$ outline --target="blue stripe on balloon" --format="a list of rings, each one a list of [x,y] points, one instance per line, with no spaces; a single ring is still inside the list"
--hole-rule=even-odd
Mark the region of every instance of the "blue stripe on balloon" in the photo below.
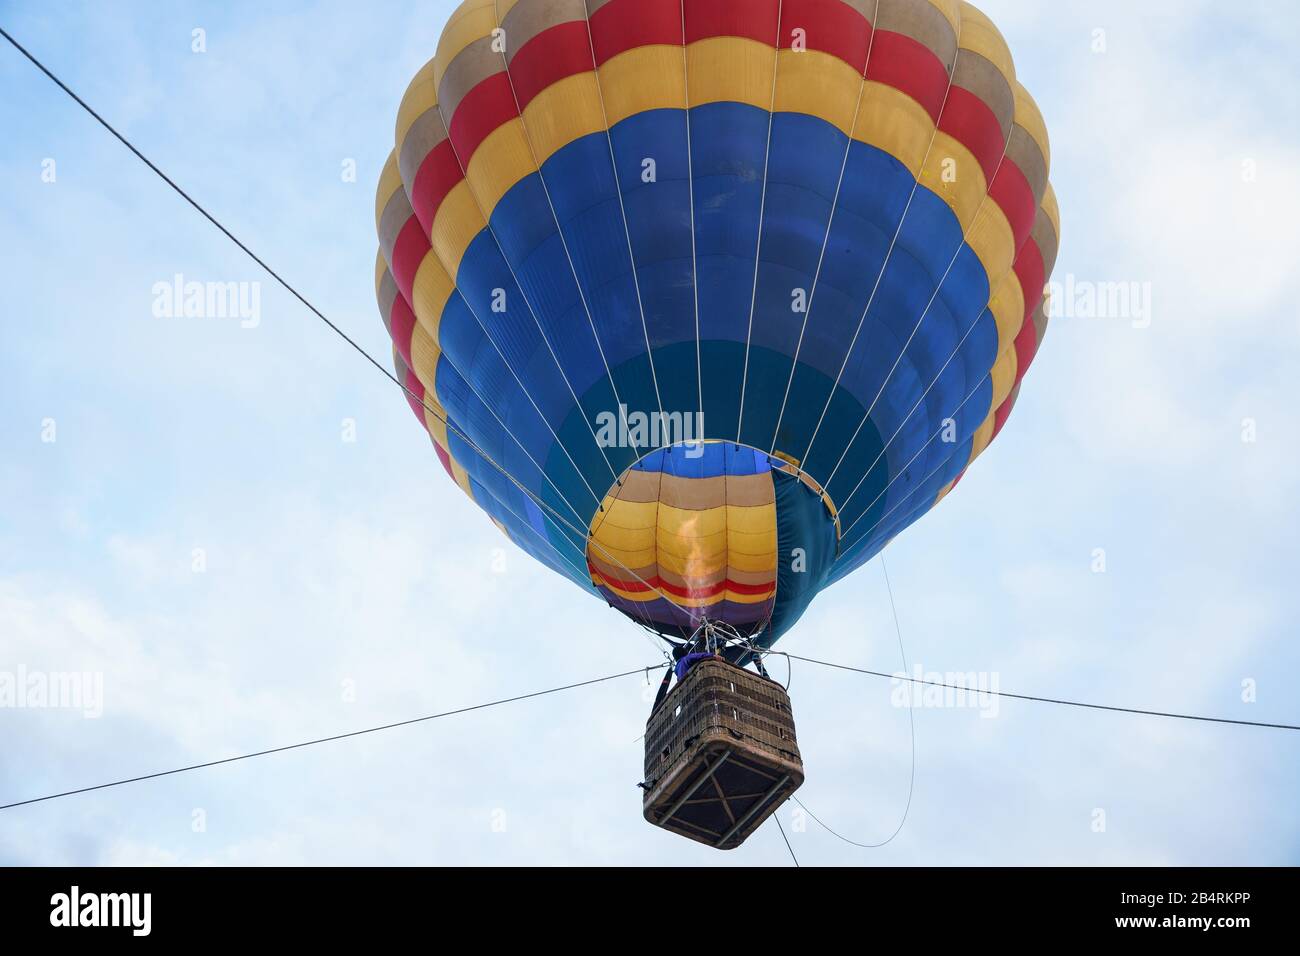
[[[644,112],[617,123],[610,132],[629,233],[664,411],[698,411],[699,399],[696,375],[694,282],[687,127],[684,111],[663,109]],[[690,349],[670,348],[674,343],[690,343]]]
[[[561,413],[551,410],[559,406],[572,409],[572,397],[544,393],[537,385],[547,379],[524,379],[542,411],[534,407],[462,298],[456,292],[445,306],[439,327],[441,350],[436,382],[440,401],[447,407],[451,399],[448,390],[457,386],[463,376],[468,388],[483,401],[491,401],[501,422],[491,421],[491,430],[485,434],[475,423],[487,421],[481,413],[472,417],[470,437],[481,446],[484,442],[499,444],[508,463],[502,462],[535,494],[544,495],[549,489],[532,462],[539,464],[558,488],[554,503],[568,517],[575,509],[580,516],[595,509],[599,502],[595,496],[605,489],[589,490],[577,468],[554,444],[554,440],[541,416],[548,411],[558,418]],[[581,448],[592,445],[589,435]],[[549,408],[540,402],[550,398]],[[468,397],[454,400],[466,402]]]
[[[851,142],[838,202],[831,214],[846,138],[829,123],[797,113],[774,116],[768,156],[768,113],[740,103],[711,103],[690,110],[691,154],[688,161],[686,112],[651,110],[563,147],[542,166],[550,199],[534,173],[507,192],[491,218],[501,249],[486,231],[470,243],[457,278],[467,304],[454,297],[441,320],[441,347],[470,381],[449,374],[446,387],[475,442],[495,448],[540,498],[567,515],[561,496],[593,506],[587,483],[599,494],[645,449],[597,447],[590,430],[599,413],[617,411],[598,343],[629,412],[658,410],[644,341],[648,331],[664,412],[690,415],[701,407],[696,382],[696,281],[698,286],[705,435],[725,440],[736,436],[742,375],[748,367],[742,443],[807,457],[801,466],[823,481],[839,465],[827,492],[844,506],[843,527],[860,519],[858,531],[832,570],[835,580],[875,554],[891,536],[928,510],[939,490],[961,471],[993,395],[987,373],[996,358],[997,326],[987,309],[989,282],[947,203],[915,181],[897,160],[869,145]],[[701,477],[770,467],[765,456],[723,441],[691,459],[681,450],[644,459],[637,468]],[[471,472],[518,540],[539,530],[555,543],[572,538],[524,497],[477,467]],[[474,307],[579,466],[575,472],[484,337],[465,305]],[[467,385],[492,399],[498,413],[543,465],[558,494],[462,387]],[[750,315],[765,160],[769,167],[752,337]],[[792,357],[806,316],[791,309],[795,288],[812,297],[798,363],[791,380]],[[974,389],[956,418],[956,442],[932,440],[948,415]],[[581,402],[578,408],[535,323],[540,322]],[[506,292],[507,312],[490,312],[495,289]],[[500,513],[506,504],[530,518],[525,525]],[[815,292],[812,287],[829,222],[830,235]],[[788,380],[791,388],[779,435],[774,434]],[[473,451],[452,449],[469,468]]]
[[[695,226],[701,339],[745,342],[748,333],[761,208],[763,204],[763,177],[768,138],[769,112],[751,106],[732,103],[712,103],[692,109],[692,157],[695,191]],[[744,374],[744,355],[735,351],[711,355],[703,388],[705,425],[710,435],[735,437],[738,425],[738,402]]]
[[[580,138],[551,156],[541,168],[571,261],[571,270],[576,276],[588,310],[618,390],[620,400],[632,410],[659,410],[646,347],[646,337],[628,250],[628,237],[610,156],[610,142],[604,131]]]
[[[555,225],[540,178],[534,174],[526,177],[507,192],[492,212],[491,227],[524,295],[517,301],[507,301],[507,309],[521,311],[536,318],[563,368],[569,384],[581,397],[606,377],[605,367],[595,335],[583,309],[579,290],[566,255],[564,243]],[[501,269],[496,287],[505,289],[509,273]],[[490,259],[485,259],[485,265],[496,266]]]
[[[832,211],[847,139],[835,126],[809,115],[784,113],[774,116],[758,280],[758,296],[754,311],[751,347],[763,348],[779,357],[767,375],[751,378],[744,397],[742,441],[766,449],[777,443],[788,452],[775,433],[792,367],[791,361],[800,338]]]

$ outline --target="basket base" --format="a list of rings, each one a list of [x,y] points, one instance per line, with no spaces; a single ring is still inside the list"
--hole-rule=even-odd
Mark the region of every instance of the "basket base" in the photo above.
[[[703,734],[645,796],[644,818],[654,825],[718,849],[733,849],[739,846],[803,784],[803,770],[788,761],[778,760],[744,740],[724,732]]]

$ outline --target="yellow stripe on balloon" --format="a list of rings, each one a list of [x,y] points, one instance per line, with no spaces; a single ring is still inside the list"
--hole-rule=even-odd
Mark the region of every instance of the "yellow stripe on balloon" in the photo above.
[[[995,414],[996,410],[992,407],[973,437],[971,453],[967,462],[966,469],[980,456],[989,445],[992,439],[995,422]]]
[[[943,487],[937,495],[933,503],[932,507],[940,502],[950,493],[956,482],[954,480]]]
[[[989,308],[994,315],[998,332],[999,354],[1013,343],[1023,324],[1025,313],[1025,302],[1018,278],[1014,273],[1009,273],[997,286],[997,291],[989,302]]]
[[[773,531],[775,526],[775,504],[765,504],[761,505],[727,505],[727,526],[744,533],[769,533]]]
[[[716,576],[727,567],[727,554],[724,535],[720,539],[721,546],[715,545],[706,549],[691,550],[682,555],[670,550],[660,549],[657,559],[658,568],[688,581],[697,581]]]
[[[417,323],[413,328],[410,349],[412,370],[425,388],[426,392],[425,401],[445,417],[445,410],[438,401],[436,394],[436,367],[441,354],[439,346],[427,330]]]
[[[413,284],[411,305],[419,323],[437,340],[439,336],[439,324],[447,303],[455,290],[455,286],[435,254],[431,251],[425,255],[418,268]]]
[[[1011,346],[1002,351],[990,374],[993,387],[993,392],[990,408],[995,411],[999,409],[1014,388],[1018,366],[1018,353],[1013,342]]]
[[[424,413],[426,427],[431,437],[441,450],[448,455],[449,460],[455,460],[450,451],[449,446],[448,432],[445,422],[432,414],[426,409]]]
[[[749,574],[768,574],[775,575],[776,561],[776,553],[759,556],[749,556],[731,552],[729,566],[736,571]]]
[[[736,603],[743,604],[757,604],[771,599],[775,592],[775,587],[764,592],[752,595],[748,594],[744,594],[728,590],[724,592],[726,600]]]
[[[584,72],[567,77],[551,85],[535,97],[524,110],[523,120],[539,165],[561,148],[587,135],[604,131],[605,127],[596,75],[592,72]]]
[[[682,66],[682,48],[675,45],[648,45],[623,52],[605,62],[598,71],[608,124],[612,126],[629,117],[652,109],[685,109],[685,78]]]
[[[890,86],[870,80],[866,85],[853,136],[856,140],[879,149],[894,157],[908,169],[914,178],[919,175],[936,128],[926,110],[913,98]]]
[[[452,471],[452,476],[456,483],[471,500],[476,500],[472,488],[467,470],[454,458],[449,455]]]
[[[651,501],[643,502],[605,497],[603,506],[605,513],[598,513],[591,523],[602,535],[605,528],[616,528],[634,530],[653,528],[656,520],[657,502]]]
[[[716,102],[731,102],[747,104],[766,111],[770,108],[775,60],[773,46],[750,39],[733,37],[717,37],[696,41],[687,48],[688,93],[691,107]]]
[[[680,71],[681,47],[656,44],[627,51],[604,63],[599,70],[599,89],[591,72],[564,77],[537,95],[525,109],[523,123],[539,164],[575,140],[603,129],[606,117],[610,125],[647,110],[685,107],[685,85]],[[817,51],[798,53],[782,50],[776,89],[776,109],[818,117],[862,142],[885,150],[918,176],[935,130],[929,115],[914,99],[891,87],[871,81],[862,90],[860,111],[854,120],[861,83],[859,73],[837,58]],[[715,102],[742,102],[767,111],[772,102],[773,48],[748,38],[720,37],[698,41],[687,48],[691,106]],[[469,177],[488,217],[504,194],[536,167],[521,149],[528,143],[507,130],[520,121],[514,119],[489,135],[470,162]],[[938,133],[929,178],[966,226],[986,188],[981,168],[968,149],[944,133]],[[957,183],[942,183],[942,158],[951,156],[969,175],[958,174]]]
[[[973,226],[967,235],[966,241],[983,265],[990,289],[996,289],[1012,268],[1016,251],[1014,235],[1008,220],[996,202],[989,200],[983,204]]]
[[[448,431],[444,421],[432,414],[426,406],[424,413],[424,421],[426,429],[433,443],[446,455],[450,461],[455,461],[454,457],[450,453],[448,441]]]
[[[452,467],[453,477],[469,497],[474,498],[465,472],[450,451],[446,409],[440,403],[436,394],[436,369],[440,351],[427,332],[417,325],[413,330],[411,346],[411,369],[424,387],[423,412],[424,423],[432,439],[448,457]]]
[[[658,505],[658,525],[674,534],[690,534],[701,536],[724,531],[727,526],[727,513],[722,507],[716,507],[701,509],[688,509],[675,507],[661,502]]]
[[[1060,240],[1060,213],[1056,195],[1053,187],[1049,181],[1047,189],[1041,204],[1041,207],[1051,221],[1058,241]]]
[[[774,565],[777,545],[777,539],[775,530],[763,533],[748,533],[734,529],[728,529],[727,535],[728,545],[733,564],[747,571],[766,571]]]
[[[490,218],[497,204],[507,191],[536,169],[523,125],[519,118],[515,117],[489,134],[474,153],[465,172],[465,178],[469,183],[484,218]]]
[[[706,538],[688,539],[676,538],[661,531],[656,559],[660,567],[688,579],[706,577],[728,566],[740,571],[757,574],[774,573],[776,561],[775,535],[761,536],[741,536],[737,533],[727,532]],[[750,553],[746,548],[768,546],[764,549]],[[762,541],[749,540],[761,537]]]
[[[456,184],[440,205],[431,228],[431,245],[449,275],[456,276],[466,250],[471,242],[487,226],[467,182],[463,180]]]
[[[716,552],[725,552],[727,535],[725,527],[713,534],[686,537],[675,534],[661,525],[658,529],[656,540],[659,562],[665,562],[671,557],[687,562],[703,553]]]
[[[963,231],[970,231],[988,191],[988,184],[979,162],[969,149],[949,134],[939,131],[934,136],[933,143],[921,172],[920,183],[945,201],[953,211]]]
[[[779,55],[775,106],[776,112],[795,112],[817,117],[835,126],[847,136],[851,133],[862,84],[861,74],[837,57],[817,51],[797,52],[784,49]],[[695,90],[692,78],[692,99]]]
[[[652,526],[627,526],[611,525],[607,520],[600,527],[595,539],[603,547],[613,552],[624,553],[650,553],[650,558],[640,563],[653,563],[653,550],[656,537],[656,529]]]
[[[611,567],[617,565],[620,574],[626,574],[628,581],[635,581],[634,575],[621,569],[630,568],[646,568],[655,566],[655,549],[624,551],[602,544],[598,547],[593,547],[590,552],[593,556]]]
[[[643,567],[654,566],[656,559],[656,549],[652,538],[649,547],[634,547],[630,541],[628,546],[620,547],[616,542],[627,532],[619,532],[612,534],[607,539],[603,531],[591,550],[592,554],[609,564],[616,564],[622,567]]]

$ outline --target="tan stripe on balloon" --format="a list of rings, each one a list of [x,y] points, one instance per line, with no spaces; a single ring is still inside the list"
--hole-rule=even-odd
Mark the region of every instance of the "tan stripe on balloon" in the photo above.
[[[659,498],[659,489],[661,477],[658,473],[636,470],[630,470],[623,475],[621,487],[617,488],[615,497],[623,501],[642,502],[657,502]]]
[[[1024,175],[1029,184],[1036,205],[1040,203],[1048,182],[1048,172],[1046,163],[1038,144],[1023,127],[1016,125],[1012,131],[1005,155]]]
[[[439,105],[443,116],[450,123],[464,98],[479,84],[493,75],[504,71],[505,64],[500,52],[492,49],[494,41],[492,35],[486,35],[467,46],[450,62],[439,83],[438,92]]]
[[[956,33],[950,21],[932,4],[923,0],[880,0],[876,29],[901,34],[917,41],[934,53],[947,70],[951,70],[958,46]]]
[[[413,185],[420,167],[429,154],[447,138],[446,128],[439,110],[435,106],[419,116],[411,125],[405,138],[400,144],[398,154],[402,178],[409,192]]]
[[[771,476],[764,473],[750,476],[718,476],[700,479],[682,478],[664,474],[660,500],[666,505],[682,508],[702,509],[714,507],[723,503],[744,506],[770,505],[775,499]]]
[[[396,158],[396,152],[392,151],[387,158],[381,172],[376,190],[375,205],[375,220],[377,229],[384,211],[395,192],[402,191],[403,185]]]
[[[390,199],[380,218],[378,229],[378,237],[385,255],[391,265],[394,246],[401,231],[414,214],[408,195],[404,189],[399,189]]]
[[[1040,206],[1031,234],[1042,256],[1045,270],[1044,275],[1049,278],[1057,256],[1058,242],[1053,222],[1047,212]],[[1027,295],[1032,295],[1032,290],[1026,290]]]
[[[1043,116],[1036,102],[1022,84],[1016,82],[1014,89],[1016,100],[1016,122],[1026,130],[1039,146],[1045,165],[1050,169],[1051,156],[1050,151],[1050,142]]]
[[[1010,84],[1014,84],[1016,80],[1015,68],[1009,48],[997,27],[981,10],[964,1],[960,3],[959,44],[965,57],[967,52],[978,54],[993,63]]]
[[[391,313],[399,292],[398,286],[389,269],[385,267],[377,292],[377,296],[380,310],[385,326],[391,337],[392,333],[391,324]]]

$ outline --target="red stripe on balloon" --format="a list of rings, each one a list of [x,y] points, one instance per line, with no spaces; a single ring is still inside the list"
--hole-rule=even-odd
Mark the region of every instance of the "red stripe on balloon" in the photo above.
[[[486,137],[518,115],[509,77],[503,70],[478,83],[460,102],[452,118],[449,128],[449,135],[462,167],[467,167],[475,151]]]
[[[393,342],[409,369],[413,364],[411,354],[411,345],[413,330],[416,323],[416,317],[405,295],[400,295],[395,298],[390,317],[389,325]]]
[[[702,599],[716,596],[728,590],[741,594],[754,595],[768,594],[774,590],[776,584],[757,585],[743,584],[726,579],[709,586],[700,588],[686,588],[666,582],[656,574],[648,579],[629,582],[606,575],[589,562],[588,565],[590,572],[607,586],[628,593],[646,593],[652,591],[666,592],[684,599]]]
[[[1013,267],[1021,286],[1026,311],[1024,321],[1028,323],[1043,297],[1046,280],[1045,266],[1037,243],[1031,239],[1022,246]]]
[[[944,101],[949,85],[949,77],[944,65],[931,49],[910,37],[881,29],[876,34],[867,71],[867,79],[891,86],[910,96],[920,104],[937,124],[944,109]]]
[[[402,227],[394,244],[390,266],[390,270],[402,293],[409,302],[413,297],[412,290],[415,276],[421,263],[431,247],[420,222],[412,215]]]
[[[1020,249],[1030,236],[1037,212],[1037,207],[1030,184],[1019,168],[1010,158],[1005,158],[1002,163],[990,187],[989,194],[1005,214],[1012,228],[1015,249]]]
[[[779,4],[778,0],[684,0],[686,43],[693,43],[699,40],[720,37],[738,37],[751,39],[770,45],[777,34]]]
[[[1021,381],[1032,363],[1038,349],[1038,337],[1034,317],[1043,298],[1046,279],[1045,266],[1037,243],[1031,238],[1022,248],[1013,267],[1021,286],[1026,305],[1025,317],[1015,341],[1017,356],[1017,384]]]
[[[1014,398],[1009,396],[1002,404],[995,414],[993,434],[991,440],[996,439],[1008,420],[1014,405]]]
[[[591,46],[585,19],[560,24],[544,30],[521,47],[510,62],[509,72],[521,110],[529,104],[538,94],[557,81],[593,69]]]
[[[986,181],[991,181],[996,174],[1006,148],[1006,143],[996,116],[987,104],[976,95],[962,87],[954,85],[950,89],[939,123],[939,129],[951,136],[970,150],[982,167]]]
[[[433,221],[441,204],[448,194],[464,177],[450,140],[444,139],[425,158],[418,169],[411,188],[411,204],[417,218],[427,233],[431,233]]]
[[[822,52],[837,57],[861,74],[865,71],[871,42],[872,25],[858,10],[840,0],[786,0],[781,9],[782,14],[779,41],[781,49],[792,49],[795,30],[803,30],[806,49]]]
[[[424,403],[426,395],[426,391],[423,385],[413,371],[408,367],[404,383],[408,391],[405,393],[409,404],[413,411],[421,422],[427,428]]]
[[[1037,329],[1031,317],[1023,325],[1015,341],[1015,346],[1017,354],[1017,367],[1016,384],[1020,382],[1028,371],[1036,356],[1038,348],[1038,338]]]
[[[682,17],[680,0],[612,0],[590,17],[591,38],[597,65],[602,64],[621,53],[640,46],[660,44],[680,45],[682,41]]]

